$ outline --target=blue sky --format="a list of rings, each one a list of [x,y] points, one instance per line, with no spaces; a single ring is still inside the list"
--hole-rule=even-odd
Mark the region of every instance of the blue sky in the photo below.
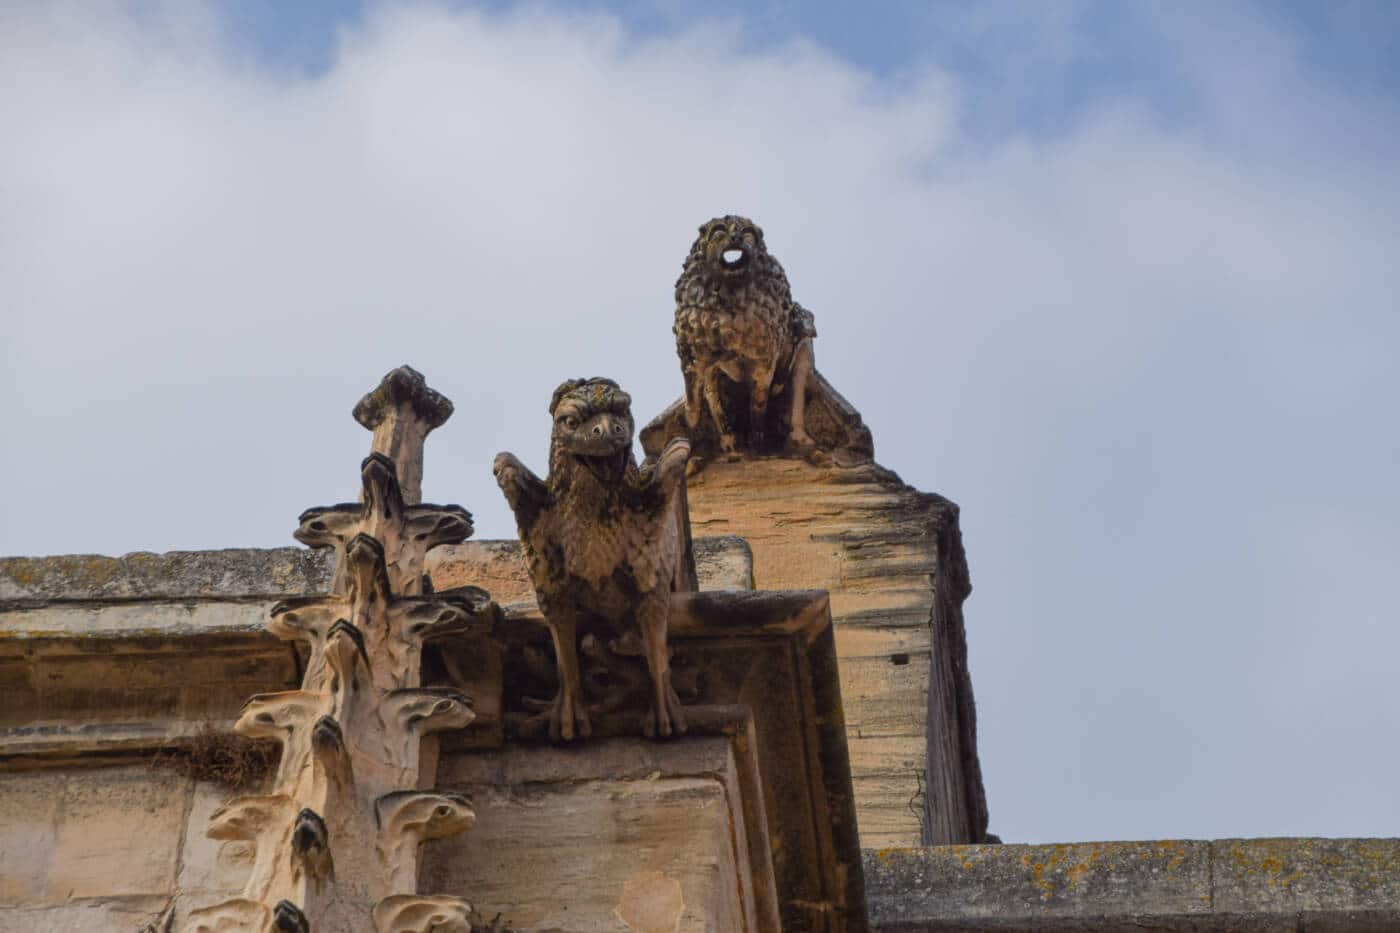
[[[1400,163],[1395,3],[705,4],[632,5],[144,3],[129,6],[31,2],[0,12],[0,299],[15,337],[1,345],[0,477],[11,495],[0,554],[284,545],[299,510],[349,492],[365,439],[344,412],[388,368],[410,362],[458,403],[459,414],[430,441],[424,494],[470,507],[483,538],[513,534],[488,465],[499,448],[543,464],[543,405],[560,378],[585,372],[618,377],[645,418],[678,394],[669,292],[697,223],[732,210],[754,216],[819,326],[817,366],[866,415],[881,463],[960,504],[975,590],[966,611],[993,831],[1019,841],[1280,835],[1400,835],[1395,567],[1400,566],[1400,434],[1393,427],[1400,390]]]
[[[859,4],[718,0],[701,4],[656,0],[652,2],[545,4],[535,7],[616,16],[639,35],[670,33],[700,23],[734,23],[753,49],[780,45],[796,38],[814,42],[862,69],[890,79],[928,65],[955,71],[979,105],[988,105],[993,113],[969,119],[977,133],[992,135],[1059,132],[1087,108],[1103,100],[1129,96],[1147,101],[1165,119],[1186,119],[1201,106],[1197,98],[1210,93],[1178,59],[1154,20],[1163,13],[1222,24],[1220,5],[1123,3],[1112,0],[1068,0],[1042,4],[974,3],[940,0]],[[1400,89],[1400,5],[1384,0],[1276,0],[1265,5],[1239,4],[1239,10],[1263,14],[1295,45],[1298,56],[1318,77],[1354,94],[1393,98]],[[222,3],[219,8],[231,40],[269,66],[319,74],[331,66],[338,29],[360,26],[372,5],[359,0],[312,0],[294,5],[271,0]],[[456,7],[504,11],[514,4],[496,1]]]

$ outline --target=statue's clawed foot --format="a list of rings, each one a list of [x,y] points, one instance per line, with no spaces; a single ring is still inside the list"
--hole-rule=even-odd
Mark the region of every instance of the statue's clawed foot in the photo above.
[[[721,453],[720,460],[732,462],[741,459],[737,449],[737,443],[735,435],[732,433],[722,433],[719,438],[719,444]]]
[[[789,435],[789,443],[791,447],[800,452],[805,452],[817,447],[816,443],[806,431],[800,428],[791,431]]]
[[[680,699],[671,684],[669,672],[665,677],[664,685],[657,703],[648,714],[644,726],[644,734],[651,738],[685,734],[688,728]]]
[[[526,720],[526,734],[537,734],[547,726],[549,736],[552,741],[572,741],[575,737],[586,738],[591,735],[591,724],[586,708],[582,702],[568,691],[561,689],[552,701],[542,701],[527,697],[522,700],[526,706],[540,712]]]

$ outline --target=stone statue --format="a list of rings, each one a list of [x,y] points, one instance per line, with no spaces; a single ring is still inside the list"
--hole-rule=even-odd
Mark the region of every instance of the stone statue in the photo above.
[[[783,268],[767,249],[762,230],[748,218],[728,214],[701,226],[675,286],[675,333],[685,387],[685,398],[667,409],[641,433],[646,454],[655,457],[671,438],[684,435],[694,441],[697,457],[717,455],[734,460],[742,453],[799,455],[818,461],[863,462],[873,458],[873,442],[857,411],[816,372],[813,360],[814,316],[794,300]]]
[[[671,439],[654,463],[639,470],[632,452],[634,428],[629,395],[610,379],[565,381],[554,393],[549,408],[553,419],[548,478],[542,481],[509,452],[497,455],[492,469],[515,515],[539,606],[553,639],[559,682],[557,697],[543,712],[551,738],[567,740],[591,734],[591,723],[581,697],[578,651],[579,623],[590,617],[610,622],[627,636],[640,635],[641,649],[652,684],[653,706],[646,723],[647,734],[667,736],[687,729],[679,699],[672,685],[667,637],[671,592],[694,588],[694,566],[685,501],[685,469],[691,445],[683,438]]]

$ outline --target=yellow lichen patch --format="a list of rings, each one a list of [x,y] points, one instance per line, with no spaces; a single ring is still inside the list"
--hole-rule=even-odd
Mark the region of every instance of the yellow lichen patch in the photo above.
[[[1103,849],[1099,846],[1094,846],[1089,849],[1088,853],[1067,870],[1068,881],[1071,887],[1076,886],[1103,855]]]
[[[1161,855],[1167,857],[1166,868],[1167,872],[1174,872],[1185,862],[1188,852],[1187,846],[1179,840],[1164,840],[1156,844],[1157,851]]]
[[[1054,893],[1054,884],[1044,877],[1045,865],[1038,862],[1032,866],[1032,881],[1041,891],[1041,899],[1048,900]]]

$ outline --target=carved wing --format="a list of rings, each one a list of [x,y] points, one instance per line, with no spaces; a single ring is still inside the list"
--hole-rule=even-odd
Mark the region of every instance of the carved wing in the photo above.
[[[546,483],[531,471],[513,454],[503,452],[497,455],[493,463],[493,473],[515,516],[521,533],[528,533],[533,526],[540,512],[549,508],[553,501]]]
[[[676,438],[669,443],[655,463],[648,468],[642,478],[642,486],[649,492],[661,498],[660,506],[630,514],[626,544],[628,561],[636,574],[639,587],[645,592],[661,589],[675,591],[694,591],[697,586],[686,495],[685,474],[690,445],[685,438]]]

